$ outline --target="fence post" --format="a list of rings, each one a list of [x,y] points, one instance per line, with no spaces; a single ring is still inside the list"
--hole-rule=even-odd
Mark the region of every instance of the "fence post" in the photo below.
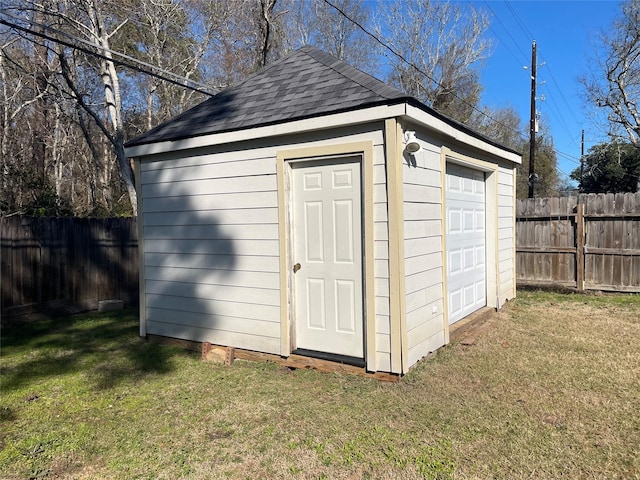
[[[576,280],[576,287],[579,292],[583,292],[585,285],[585,217],[584,219],[585,208],[585,204],[578,204],[576,207]]]

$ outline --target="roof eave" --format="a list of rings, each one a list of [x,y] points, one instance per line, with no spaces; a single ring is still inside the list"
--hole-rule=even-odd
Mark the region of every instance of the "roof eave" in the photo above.
[[[431,130],[435,131],[452,138],[464,144],[472,146],[514,163],[522,164],[522,157],[521,153],[502,145],[487,137],[437,112],[414,99],[406,103],[405,117]]]
[[[501,145],[453,120],[437,112],[411,97],[388,100],[381,104],[370,104],[357,109],[350,109],[318,116],[313,116],[233,130],[156,142],[128,144],[124,151],[128,157],[137,157],[160,154],[174,151],[194,149],[212,145],[219,145],[245,141],[247,137],[247,132],[251,131],[251,139],[257,139],[295,134],[370,122],[395,117],[404,118],[465,144],[475,147],[517,164],[521,164],[521,154]]]
[[[348,125],[359,124],[404,115],[406,102],[402,100],[391,103],[370,105],[356,110],[351,109],[319,116],[314,116],[270,124],[248,127],[243,129],[213,133],[199,136],[195,136],[164,141],[138,144],[128,144],[125,149],[127,157],[136,157],[166,153],[172,151],[192,149],[213,145],[219,145],[243,141],[247,140],[247,132],[251,131],[250,139],[256,139],[287,135],[331,128],[337,128]]]

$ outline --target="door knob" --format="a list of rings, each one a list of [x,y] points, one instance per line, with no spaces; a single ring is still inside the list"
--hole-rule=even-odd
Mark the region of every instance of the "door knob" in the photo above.
[[[296,263],[293,267],[293,272],[296,273],[299,269],[300,271],[301,267],[300,263]]]

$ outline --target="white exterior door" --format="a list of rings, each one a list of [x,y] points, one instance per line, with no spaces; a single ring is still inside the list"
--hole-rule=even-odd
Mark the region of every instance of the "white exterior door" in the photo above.
[[[486,241],[485,210],[486,206],[484,173],[449,163],[446,172],[446,222],[447,226],[446,239],[449,325],[487,305],[486,290]]]
[[[344,158],[293,164],[292,173],[293,193],[293,240],[294,286],[295,348],[359,358],[364,358],[363,337],[362,261],[361,194],[360,157]]]

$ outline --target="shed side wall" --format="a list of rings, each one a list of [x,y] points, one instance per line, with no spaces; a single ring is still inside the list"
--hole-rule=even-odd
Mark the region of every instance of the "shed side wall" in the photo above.
[[[141,177],[143,205],[142,220],[143,228],[147,333],[197,341],[207,341],[271,353],[278,352],[279,343],[278,240],[277,191],[274,156],[268,147],[249,151],[208,153],[185,156],[178,154],[160,161],[146,160],[141,161]]]
[[[403,177],[405,290],[406,302],[408,364],[410,367],[427,354],[436,350],[445,344],[443,290],[442,239],[442,218],[441,151],[437,145],[421,140],[422,150],[412,156],[404,155]]]
[[[516,171],[513,166],[505,163],[500,163],[498,171],[498,290],[497,308],[501,307],[506,301],[515,297],[515,201]]]
[[[443,152],[451,152],[442,138],[418,131],[417,136],[423,149],[412,156],[405,154],[405,164],[403,168],[405,281],[407,321],[408,365],[413,365],[424,356],[436,350],[448,342],[447,320],[445,319],[443,247],[443,187]],[[494,266],[487,270],[488,291],[495,292],[487,301],[487,305],[499,307],[515,296],[515,242],[515,212],[514,208],[515,188],[515,169],[512,163],[455,143],[456,148],[465,155],[487,165],[493,165],[497,178],[497,187],[488,189],[495,197],[489,200],[487,215],[492,215],[494,219],[488,223],[491,229],[487,241],[496,246],[491,248]]]
[[[375,363],[379,371],[390,371],[388,273],[388,238],[383,139],[379,124],[370,124],[339,131],[328,131],[281,139],[272,143],[249,142],[250,148],[235,144],[226,146],[224,151],[214,147],[189,152],[175,152],[157,157],[143,157],[141,161],[141,193],[144,207],[140,214],[145,242],[143,257],[145,276],[147,333],[223,345],[275,354],[280,353],[280,328],[279,253],[276,160],[277,152],[282,149],[308,147],[365,141],[374,141],[374,245],[375,309],[370,318],[376,325]]]

